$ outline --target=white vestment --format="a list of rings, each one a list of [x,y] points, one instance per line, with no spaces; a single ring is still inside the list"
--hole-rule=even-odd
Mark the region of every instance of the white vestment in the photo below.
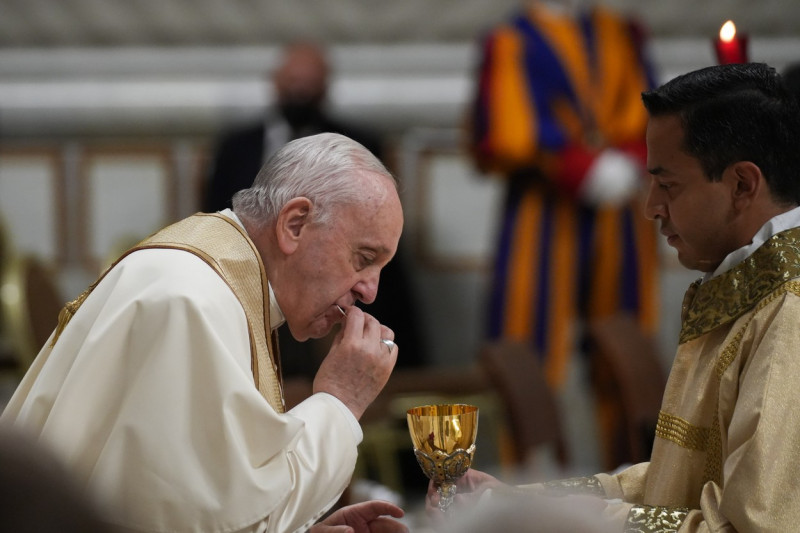
[[[114,524],[138,531],[174,531],[219,532],[252,531],[287,532],[305,529],[335,502],[349,483],[362,434],[342,402],[327,394],[315,394],[283,415],[276,412],[254,386],[245,311],[224,280],[195,254],[173,249],[146,249],[128,255],[104,277],[75,314],[53,348],[47,342],[2,414],[2,420],[33,434],[57,453],[100,501]]]

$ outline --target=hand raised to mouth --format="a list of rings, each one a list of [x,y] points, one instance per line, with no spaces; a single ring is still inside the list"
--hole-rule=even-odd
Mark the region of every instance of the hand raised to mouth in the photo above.
[[[389,339],[381,339],[381,342],[387,346],[389,350],[390,354],[395,345],[394,341],[393,341]],[[336,307],[342,315],[342,316],[346,318],[347,316],[346,312],[344,310],[340,305],[336,304],[335,305]]]

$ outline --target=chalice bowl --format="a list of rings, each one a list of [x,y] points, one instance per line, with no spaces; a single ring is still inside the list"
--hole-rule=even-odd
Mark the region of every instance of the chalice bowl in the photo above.
[[[439,509],[444,512],[452,502],[456,492],[455,482],[466,473],[471,466],[475,450],[475,442],[478,426],[478,408],[472,405],[458,404],[441,404],[413,407],[407,411],[407,420],[416,458],[425,475],[433,481],[439,495]]]

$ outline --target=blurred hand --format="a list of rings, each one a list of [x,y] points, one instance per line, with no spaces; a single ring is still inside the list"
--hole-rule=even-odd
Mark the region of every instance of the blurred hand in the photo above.
[[[598,497],[585,495],[567,496],[549,496],[536,490],[523,489],[510,491],[499,490],[488,498],[482,498],[478,503],[451,516],[435,527],[442,533],[482,533],[490,531],[537,533],[616,533],[624,530],[630,503],[621,507],[621,513],[613,517],[608,517],[604,512],[608,504]]]
[[[352,411],[358,420],[371,402],[375,399],[386,383],[396,362],[399,349],[396,345],[391,347],[381,342],[381,339],[394,340],[394,332],[389,328],[380,324],[374,317],[353,306],[347,312],[343,327],[334,339],[330,351],[324,359],[314,379],[313,392],[326,392],[338,398]]]
[[[343,507],[333,513],[328,518],[310,528],[310,533],[408,533],[408,528],[403,524],[386,516],[389,515],[396,518],[401,518],[404,514],[402,509],[388,502],[377,500],[373,500]]]
[[[451,505],[453,507],[463,506],[468,509],[473,506],[482,493],[488,489],[504,486],[507,485],[490,474],[474,469],[469,469],[456,483],[456,494]],[[426,514],[436,526],[444,523],[445,516],[438,506],[440,497],[432,480],[429,484],[425,504]]]

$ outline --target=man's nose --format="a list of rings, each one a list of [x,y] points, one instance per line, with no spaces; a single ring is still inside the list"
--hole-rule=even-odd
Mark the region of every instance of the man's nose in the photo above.
[[[655,220],[658,218],[666,218],[666,206],[662,197],[662,193],[654,179],[650,181],[644,207],[644,214],[647,219],[651,220]]]
[[[373,272],[370,273],[357,282],[353,289],[359,300],[366,304],[370,304],[374,302],[377,296],[379,281],[379,271]]]

